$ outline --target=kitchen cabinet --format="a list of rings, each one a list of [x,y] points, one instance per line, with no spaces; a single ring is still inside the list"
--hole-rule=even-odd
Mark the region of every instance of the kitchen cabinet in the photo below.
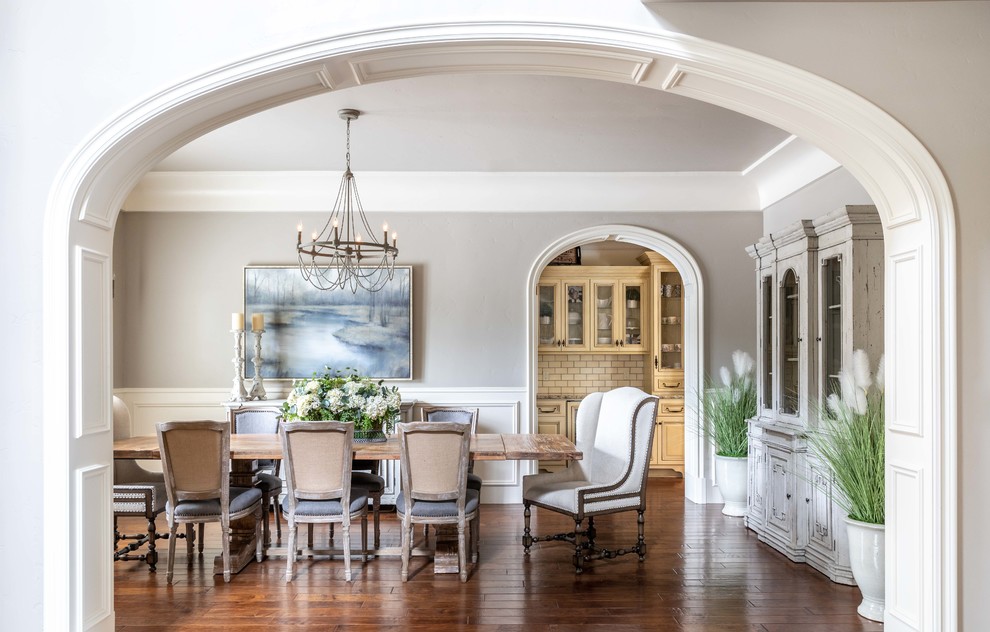
[[[809,453],[804,433],[817,425],[816,407],[838,389],[837,378],[841,368],[848,365],[855,349],[865,349],[875,363],[883,352],[883,253],[882,228],[875,206],[845,206],[813,221],[805,219],[778,233],[763,238],[746,250],[756,262],[757,322],[757,414],[750,422],[750,446],[747,524],[763,540],[795,561],[806,562],[836,582],[854,584],[850,569],[843,510],[833,501],[833,475]]]
[[[567,402],[562,399],[546,400],[542,399],[537,401],[537,432],[543,434],[559,434],[566,435],[569,439],[574,440],[573,425],[569,423],[566,407]],[[568,461],[548,460],[540,460],[539,465],[539,470],[552,472],[564,469],[568,466]]]
[[[649,294],[646,285],[648,268],[636,266],[560,266],[545,268],[537,287],[538,319],[538,350],[547,352],[644,353],[649,343],[649,309],[646,301]]]

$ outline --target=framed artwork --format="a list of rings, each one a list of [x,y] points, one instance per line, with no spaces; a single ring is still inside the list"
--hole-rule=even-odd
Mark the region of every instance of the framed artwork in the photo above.
[[[580,245],[571,249],[564,251],[551,260],[547,265],[581,265],[581,250]]]
[[[412,266],[395,266],[393,279],[377,292],[341,290],[319,290],[303,279],[297,266],[246,266],[244,270],[244,313],[248,322],[253,314],[264,314],[265,332],[262,342],[262,376],[267,379],[299,379],[308,377],[328,366],[335,369],[353,368],[363,376],[393,380],[412,380]],[[253,377],[253,337],[248,333],[245,342],[245,377]]]

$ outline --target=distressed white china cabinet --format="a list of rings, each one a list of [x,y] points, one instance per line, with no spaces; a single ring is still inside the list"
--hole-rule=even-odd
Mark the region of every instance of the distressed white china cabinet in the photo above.
[[[818,406],[835,390],[838,371],[849,363],[854,349],[865,349],[875,364],[883,350],[883,251],[882,228],[875,206],[845,206],[814,220],[802,220],[784,230],[764,237],[746,250],[757,264],[757,415],[750,421],[748,510],[745,522],[760,538],[795,562],[806,562],[838,583],[853,584],[842,510],[833,497],[833,485],[829,472],[809,453],[804,432],[816,426]]]

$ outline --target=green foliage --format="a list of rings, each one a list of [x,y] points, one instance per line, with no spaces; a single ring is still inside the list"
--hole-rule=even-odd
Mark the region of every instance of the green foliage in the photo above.
[[[733,353],[734,370],[733,374],[724,366],[721,371],[722,385],[718,385],[711,377],[706,380],[706,387],[702,398],[703,426],[705,435],[714,443],[717,455],[729,457],[748,457],[748,420],[756,415],[756,389],[752,374],[753,362],[749,355],[739,350]]]
[[[833,398],[824,406],[820,406],[819,426],[807,435],[811,451],[832,471],[834,484],[839,493],[834,500],[848,512],[850,519],[873,524],[885,524],[885,474],[884,395],[882,390],[874,388],[867,393],[865,406],[855,407],[838,398]]]
[[[382,380],[376,381],[359,375],[353,369],[347,368],[345,374],[326,366],[322,374],[315,373],[311,379],[293,381],[292,389],[282,408],[283,418],[288,421],[338,421],[355,423],[355,431],[381,430],[390,434],[400,408],[400,397],[397,387],[384,386]]]

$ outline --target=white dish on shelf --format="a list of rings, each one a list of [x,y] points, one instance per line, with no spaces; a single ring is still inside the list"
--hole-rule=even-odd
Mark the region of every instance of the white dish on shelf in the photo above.
[[[596,303],[599,308],[605,308],[611,306],[612,298],[607,298],[605,299],[596,299]]]
[[[570,312],[568,315],[568,320],[569,324],[577,324],[580,320],[582,315],[578,312]]]
[[[598,337],[597,342],[600,344],[610,344],[612,341],[611,337],[607,336],[603,337]]]

